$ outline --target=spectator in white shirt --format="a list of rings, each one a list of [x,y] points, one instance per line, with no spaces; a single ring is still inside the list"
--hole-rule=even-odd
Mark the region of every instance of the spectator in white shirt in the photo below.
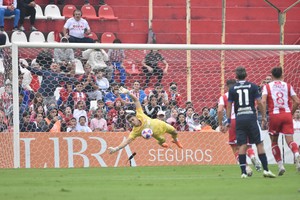
[[[96,83],[101,91],[102,91],[103,97],[107,92],[107,91],[110,86],[108,79],[103,75],[105,74],[104,70],[97,70],[95,74],[96,76]]]
[[[92,132],[91,128],[87,126],[89,125],[86,124],[87,120],[88,119],[84,116],[80,116],[79,119],[79,124],[77,124],[76,129],[80,132]]]
[[[70,119],[70,123],[68,127],[67,128],[67,132],[78,132],[76,127],[77,125],[77,121],[75,117],[74,117]]]
[[[74,116],[77,120],[77,124],[78,126],[80,122],[79,119],[82,116],[86,117],[86,119],[88,119],[87,117],[87,113],[84,108],[84,104],[85,105],[83,101],[78,101],[76,106],[76,110],[75,108],[73,112],[73,118]],[[86,125],[88,125],[88,123],[86,120]]]
[[[63,30],[64,37],[66,37],[68,38],[70,43],[94,43],[93,39],[92,39],[86,36],[91,33],[90,27],[88,23],[85,19],[82,18],[82,12],[78,9],[73,12],[73,17],[68,19],[64,25]]]
[[[55,62],[59,65],[61,70],[65,72],[69,72],[73,70],[71,69],[75,70],[75,63],[74,58],[75,60],[74,53],[74,52],[72,48],[55,48],[54,51],[54,58]],[[63,43],[68,43],[69,41],[66,37],[62,37],[60,42]]]
[[[109,59],[108,60],[108,55],[105,50],[101,49],[88,49],[82,52],[82,57],[85,59],[87,59],[87,63],[91,66],[93,71],[96,70],[101,69],[105,69],[105,71],[108,67],[106,63]]]

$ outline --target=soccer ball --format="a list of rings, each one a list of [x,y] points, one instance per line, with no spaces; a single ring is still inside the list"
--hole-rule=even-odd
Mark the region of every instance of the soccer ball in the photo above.
[[[144,139],[150,139],[152,137],[153,133],[153,132],[150,128],[146,128],[142,130],[141,134]]]

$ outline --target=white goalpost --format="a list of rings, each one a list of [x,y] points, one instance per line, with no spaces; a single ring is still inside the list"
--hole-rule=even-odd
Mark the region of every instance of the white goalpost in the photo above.
[[[36,58],[39,52],[45,49],[52,53],[54,48],[73,49],[78,60],[82,61],[83,65],[85,61],[81,59],[81,51],[88,49],[103,49],[107,52],[108,49],[124,49],[126,56],[123,66],[125,67],[127,77],[125,86],[132,89],[132,83],[136,80],[140,81],[142,85],[145,78],[142,68],[142,61],[150,50],[158,50],[169,64],[169,68],[167,73],[163,75],[162,83],[165,91],[169,91],[169,83],[176,82],[183,101],[181,106],[183,110],[185,102],[190,101],[194,104],[196,112],[201,115],[202,108],[207,107],[213,111],[219,96],[224,93],[224,85],[227,79],[234,78],[234,69],[238,66],[245,66],[248,73],[248,80],[260,85],[267,75],[269,75],[272,67],[277,66],[283,66],[286,81],[291,83],[294,87],[298,95],[300,95],[300,45],[204,45],[162,44],[96,44],[54,43],[14,43],[10,46],[5,48],[11,49],[11,67],[13,95],[13,117],[11,122],[13,141],[13,161],[6,162],[13,162],[13,168],[25,167],[25,162],[31,162],[32,167],[36,161],[30,160],[25,156],[22,148],[28,148],[35,149],[30,142],[20,145],[20,110],[19,93],[18,89],[20,85],[18,77],[20,63],[19,59],[25,59],[29,63]],[[106,161],[104,155],[105,149],[101,149],[98,153],[104,156],[104,158],[93,154],[97,161],[103,164],[105,162],[108,166],[113,165],[106,163],[114,162],[115,165],[117,161]],[[283,145],[285,152],[286,162],[291,162],[288,147]],[[268,156],[269,162],[274,163],[273,155],[268,147]],[[153,77],[148,87],[152,89],[155,87],[156,77]],[[53,140],[55,153],[62,153],[62,149],[56,149],[56,145],[60,145]],[[74,154],[82,159],[88,159],[80,153]],[[132,64],[138,68],[138,72],[132,72]],[[120,137],[115,134],[110,136],[112,140]],[[5,141],[0,138],[0,149]],[[232,162],[231,158],[231,154],[228,155],[228,163]],[[98,138],[99,142],[103,145],[107,143]],[[219,136],[213,135],[213,140],[218,140]],[[117,72],[115,76],[115,81],[119,81]],[[0,152],[0,156],[4,156],[5,152]],[[68,152],[66,157],[70,158],[71,154]],[[37,167],[47,162],[43,163],[36,164]],[[190,67],[191,73],[187,73]],[[3,166],[10,166],[9,163]],[[73,139],[77,137],[72,135]],[[219,133],[210,133],[213,134],[221,134]],[[131,152],[127,149],[127,153]],[[21,156],[19,152],[23,152]],[[76,161],[74,165],[76,168]]]

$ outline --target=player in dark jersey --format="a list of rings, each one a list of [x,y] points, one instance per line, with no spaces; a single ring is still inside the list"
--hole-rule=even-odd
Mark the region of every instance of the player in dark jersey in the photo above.
[[[240,166],[242,173],[241,178],[247,178],[246,167],[246,159],[247,141],[251,144],[256,144],[258,155],[264,169],[263,176],[273,178],[276,176],[268,169],[268,163],[263,144],[260,134],[260,129],[257,120],[257,116],[256,112],[255,103],[257,101],[259,109],[263,111],[263,107],[261,101],[261,97],[258,90],[258,87],[254,84],[245,80],[247,76],[246,69],[243,67],[237,67],[235,71],[238,82],[233,86],[229,90],[228,102],[227,111],[227,120],[228,126],[230,126],[231,118],[232,103],[234,103],[234,109],[236,117],[236,132],[237,144],[239,147],[239,158]],[[262,120],[266,122],[265,112],[262,112]]]

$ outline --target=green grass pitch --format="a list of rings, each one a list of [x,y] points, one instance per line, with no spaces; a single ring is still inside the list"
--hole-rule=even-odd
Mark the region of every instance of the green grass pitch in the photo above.
[[[283,176],[272,179],[262,177],[262,172],[254,172],[253,176],[247,179],[240,179],[240,171],[238,166],[173,166],[151,167],[96,168],[64,169],[0,169],[0,200],[46,200],[50,199],[59,200],[79,199],[98,200],[164,200],[168,199],[173,200],[187,200],[191,199],[200,200],[232,200],[237,199],[248,200],[293,200],[300,199],[300,173],[296,172],[295,165],[286,165],[287,172]],[[271,164],[270,169],[277,174],[277,166]]]

